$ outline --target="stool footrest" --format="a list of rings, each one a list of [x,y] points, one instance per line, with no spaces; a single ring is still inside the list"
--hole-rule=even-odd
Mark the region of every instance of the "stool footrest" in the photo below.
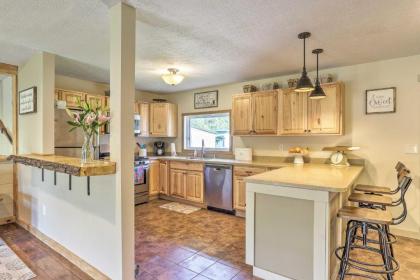
[[[356,184],[355,190],[358,191],[372,193],[385,194],[389,194],[391,193],[391,189],[387,187],[371,185],[358,184],[357,186]]]
[[[368,204],[386,206],[392,206],[392,198],[388,196],[383,196],[368,194],[357,193],[353,193],[349,196],[348,200],[352,202],[364,203]]]

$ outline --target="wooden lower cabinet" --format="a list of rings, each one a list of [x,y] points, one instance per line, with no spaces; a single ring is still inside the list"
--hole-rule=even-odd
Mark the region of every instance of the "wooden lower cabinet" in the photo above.
[[[186,175],[186,199],[191,201],[203,203],[204,201],[204,196],[203,194],[204,190],[203,185],[204,187],[203,178],[203,173],[201,172],[187,172]]]
[[[185,183],[186,171],[181,170],[171,169],[170,172],[170,195],[176,197],[185,199],[186,197],[186,190]]]
[[[239,210],[245,211],[246,205],[246,191],[244,177],[236,177],[235,175],[233,183],[233,197],[234,209]]]
[[[159,193],[167,195],[169,195],[169,182],[168,178],[169,166],[168,161],[160,161],[159,164]]]
[[[158,160],[151,160],[149,170],[149,195],[155,195],[159,193],[160,171],[160,164]]]

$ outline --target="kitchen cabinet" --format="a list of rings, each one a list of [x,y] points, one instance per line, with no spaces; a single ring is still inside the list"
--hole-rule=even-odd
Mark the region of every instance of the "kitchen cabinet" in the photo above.
[[[140,120],[140,136],[149,136],[149,118],[150,104],[148,103],[139,103],[138,106],[138,111],[140,115],[141,119]]]
[[[160,164],[158,160],[152,160],[150,161],[149,170],[149,195],[155,195],[159,194],[160,186]]]
[[[233,201],[234,209],[242,211],[245,211],[246,207],[246,183],[244,180],[245,177],[256,175],[267,171],[267,168],[257,167],[248,167],[236,166],[234,167],[233,190]]]
[[[110,109],[110,97],[108,96],[102,96],[102,109],[105,111],[109,111]]]
[[[280,110],[279,117],[279,135],[343,135],[343,84],[339,82],[336,83],[324,84],[322,86],[327,96],[322,99],[309,99],[309,93],[298,93],[291,89],[283,90],[279,95],[279,106]]]
[[[204,183],[203,168],[203,164],[198,163],[171,161],[170,166],[170,195],[179,198],[185,199],[194,202],[204,203]]]
[[[159,164],[159,192],[160,194],[169,195],[169,183],[168,176],[169,170],[169,165],[168,161],[160,161]]]
[[[278,93],[277,89],[272,91],[259,92],[234,95],[232,101],[232,131],[233,135],[273,135],[277,134],[278,103],[277,100]]]
[[[149,125],[150,123],[149,131],[149,135],[155,137],[177,137],[177,105],[170,103],[150,103],[150,118]]]
[[[67,107],[68,108],[76,108],[79,106],[80,102],[85,101],[86,93],[82,92],[73,91],[65,90],[58,90],[58,93],[61,94],[61,100],[66,101]]]
[[[91,106],[91,108],[95,109],[100,108],[102,109],[103,107],[103,96],[88,94],[86,94],[85,99],[87,103]]]

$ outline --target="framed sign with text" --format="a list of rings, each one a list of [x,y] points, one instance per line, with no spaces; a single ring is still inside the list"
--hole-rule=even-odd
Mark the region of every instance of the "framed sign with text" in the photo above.
[[[214,91],[202,92],[198,93],[194,93],[194,109],[200,109],[205,108],[218,107],[218,89]]]
[[[396,112],[396,87],[391,87],[387,88],[374,89],[366,90],[366,114],[388,113],[392,113]]]
[[[19,114],[21,115],[25,114],[34,113],[37,111],[37,89],[36,87],[33,87],[26,89],[19,92],[18,98],[19,106]]]

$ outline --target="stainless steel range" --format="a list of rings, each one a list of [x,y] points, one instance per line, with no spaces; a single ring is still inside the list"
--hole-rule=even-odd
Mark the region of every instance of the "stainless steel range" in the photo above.
[[[149,200],[149,167],[150,161],[146,158],[136,157],[134,163],[134,179],[135,201],[135,205],[148,202]]]

